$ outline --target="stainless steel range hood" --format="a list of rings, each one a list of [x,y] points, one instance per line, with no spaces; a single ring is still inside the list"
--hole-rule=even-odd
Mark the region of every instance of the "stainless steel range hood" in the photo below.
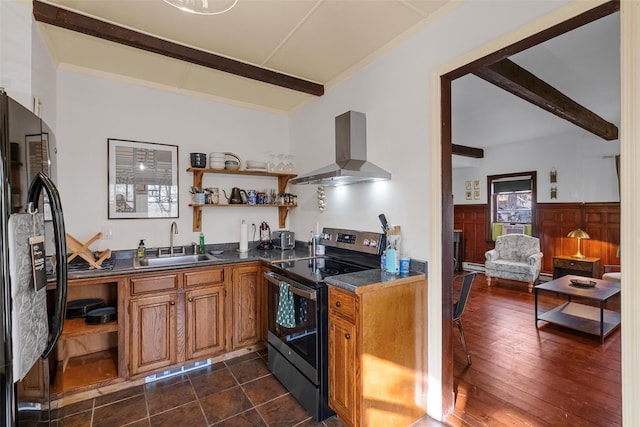
[[[335,118],[335,147],[336,163],[327,166],[291,180],[291,184],[312,184],[330,186],[342,185],[391,179],[391,174],[366,160],[366,118],[364,113],[349,111]]]

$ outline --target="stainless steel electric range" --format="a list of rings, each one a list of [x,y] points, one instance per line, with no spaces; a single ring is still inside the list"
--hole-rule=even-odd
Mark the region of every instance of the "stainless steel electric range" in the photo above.
[[[379,268],[383,237],[380,233],[330,228],[324,228],[319,243],[325,247],[325,255],[272,263],[272,271],[265,273],[268,284],[268,364],[271,371],[310,414],[319,422],[335,414],[328,406],[328,292],[324,279],[329,276]]]

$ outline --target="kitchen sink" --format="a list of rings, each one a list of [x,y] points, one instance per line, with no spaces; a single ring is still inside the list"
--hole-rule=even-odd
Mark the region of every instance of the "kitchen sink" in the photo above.
[[[134,259],[134,268],[155,267],[188,264],[192,264],[204,261],[213,261],[218,260],[218,258],[209,254],[195,254],[193,255],[180,255],[170,256],[148,257],[141,259]]]

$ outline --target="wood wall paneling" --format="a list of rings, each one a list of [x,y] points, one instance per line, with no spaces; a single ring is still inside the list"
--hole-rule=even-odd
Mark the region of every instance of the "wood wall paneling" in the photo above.
[[[542,262],[542,273],[553,274],[553,257],[557,255],[571,255],[577,251],[577,240],[565,237],[572,229],[581,228],[589,234],[591,239],[582,241],[581,252],[589,257],[600,258],[601,270],[599,274],[603,274],[605,265],[618,265],[617,251],[620,241],[620,202],[608,203],[537,203],[534,227],[540,240],[541,248],[544,255]],[[464,261],[484,264],[484,252],[493,247],[488,231],[489,216],[488,205],[481,204],[455,205],[454,210],[454,228],[462,230]]]

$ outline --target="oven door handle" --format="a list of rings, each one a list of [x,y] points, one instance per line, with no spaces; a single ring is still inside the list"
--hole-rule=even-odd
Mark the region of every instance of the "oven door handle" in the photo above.
[[[264,277],[271,283],[279,287],[280,282],[285,282],[290,285],[290,289],[292,293],[300,296],[305,298],[309,300],[316,300],[316,292],[307,290],[305,286],[294,281],[290,279],[272,272],[265,272]]]

